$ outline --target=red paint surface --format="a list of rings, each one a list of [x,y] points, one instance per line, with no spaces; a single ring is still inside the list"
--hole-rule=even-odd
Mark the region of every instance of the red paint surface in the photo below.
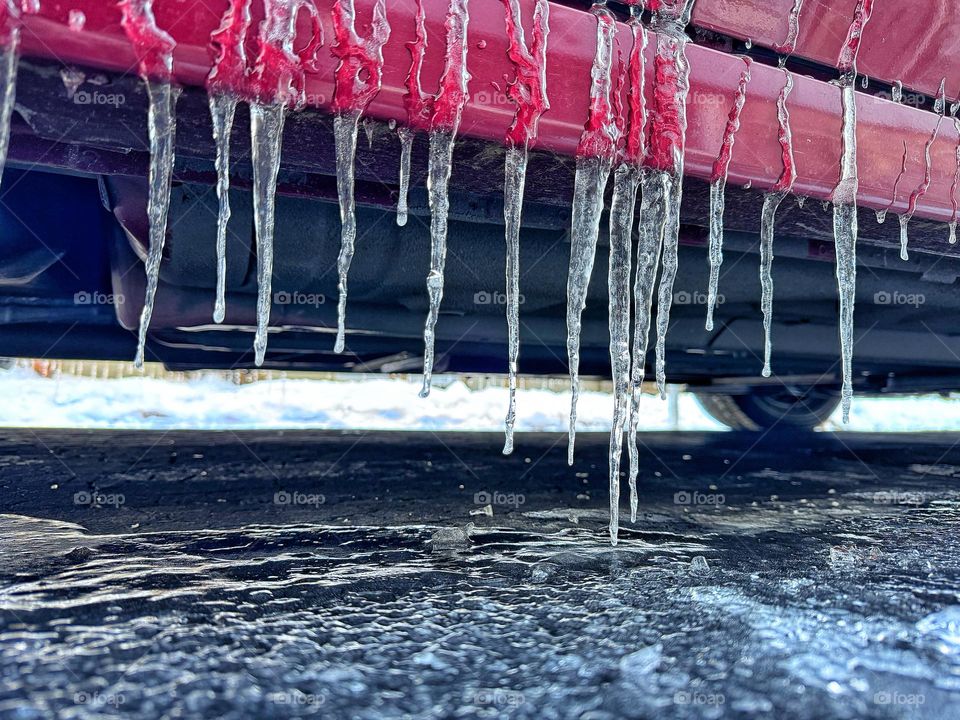
[[[410,55],[410,69],[405,82],[406,94],[403,100],[407,113],[408,124],[415,129],[426,131],[430,129],[430,119],[433,113],[433,96],[423,92],[421,76],[426,57],[428,39],[426,27],[426,15],[425,0],[417,0],[417,10],[414,22],[416,36],[414,41],[407,43]]]
[[[158,81],[170,81],[172,77],[172,65],[173,51],[176,44],[173,38],[157,26],[152,10],[152,0],[120,0],[119,5],[122,15],[122,26],[134,50],[137,60],[140,75]]]
[[[856,72],[858,58],[865,28],[871,17],[873,8],[873,0],[858,0],[846,37],[841,49],[837,67],[841,73]]]
[[[467,0],[450,0],[444,25],[446,33],[446,55],[443,72],[440,79],[439,90],[433,103],[433,109],[430,124],[432,130],[456,132],[460,126],[463,110],[469,99],[463,76],[467,70],[465,66],[465,55],[468,27]]]
[[[960,63],[943,61],[960,55],[960,7],[921,2],[904,11],[878,2],[860,50],[859,71],[886,79],[877,63],[895,64],[913,79],[936,76],[929,93],[934,94],[946,73],[948,93],[960,90]],[[123,30],[117,4],[100,0],[44,0],[39,16],[23,17],[22,54],[121,72],[135,72],[137,59]],[[581,10],[551,3],[547,77],[551,106],[541,119],[535,148],[572,156],[576,153],[588,104],[589,72],[595,48],[596,18]],[[858,95],[859,203],[880,210],[891,204],[904,142],[911,149],[903,182],[915,188],[925,176],[921,152],[938,118],[932,113],[864,95]],[[795,193],[828,200],[837,181],[840,153],[840,96],[836,87],[798,74],[790,100],[797,174]],[[691,44],[687,51],[692,73],[684,172],[709,180],[743,64],[739,57]],[[755,65],[730,172],[730,181],[770,190],[783,170],[776,135],[776,101],[783,84],[783,74],[777,68]],[[157,24],[175,38],[174,77],[181,84],[203,87],[211,70],[210,35],[220,26],[228,0],[155,0]],[[404,99],[411,62],[407,44],[416,41],[416,3],[406,0],[388,0],[387,12],[393,32],[385,48],[383,87],[368,107],[368,113],[383,120],[407,118]],[[512,75],[501,0],[471,0],[469,67],[476,90],[500,86]],[[804,4],[796,54],[809,57],[815,49],[836,61],[856,4],[850,0],[821,0]],[[917,215],[944,221],[952,219],[958,131],[951,124],[942,128],[931,150],[931,185],[917,205]],[[782,41],[792,0],[723,0],[727,23],[742,21],[744,7],[750,10],[752,38],[759,43],[766,32],[773,43]],[[516,111],[512,103],[479,102],[475,96],[464,107],[461,133],[502,143]],[[304,68],[307,104],[330,110],[337,58],[321,50],[315,67]],[[447,0],[425,0],[424,27],[432,38],[443,38]],[[422,72],[425,85],[436,88],[443,65],[442,39],[426,52]],[[314,0],[327,36],[332,37],[331,0]],[[312,36],[310,18],[300,17],[296,47],[306,47]],[[652,102],[653,38],[649,35],[646,82],[648,109]],[[69,10],[84,11],[87,21],[82,33],[69,30]],[[629,48],[633,35],[623,23],[617,29],[620,47]],[[694,8],[702,13],[720,7],[720,0],[698,0]],[[372,11],[372,0],[357,0],[357,10],[363,17]],[[253,4],[253,35],[262,17],[262,3]],[[523,17],[533,17],[533,0],[520,0]],[[907,198],[894,200],[892,212],[905,210]]]
[[[752,59],[744,56],[743,60],[746,66],[740,76],[735,97],[728,116],[720,151],[714,164],[710,179],[711,183],[724,179],[728,173],[731,160],[735,137],[740,128],[742,111],[745,105],[748,86],[751,78]]]
[[[922,199],[928,190],[932,181],[932,170],[931,168],[932,160],[928,163],[927,158],[931,148],[936,139],[940,129],[943,118],[941,115],[930,139],[924,147],[924,172],[922,181],[915,191],[911,194],[908,204],[907,215],[912,217],[916,212],[919,200]]]
[[[588,104],[588,117],[576,153],[578,157],[595,157],[614,158],[617,152],[617,144],[620,134],[620,114],[615,106],[615,101],[612,95],[612,88],[616,86],[616,80],[612,77],[617,67],[615,59],[608,69],[609,75],[606,81],[610,83],[611,93],[605,92],[600,88],[594,88],[591,83]],[[608,38],[616,50],[614,38],[617,30],[616,23],[610,11],[600,6],[594,6],[590,13],[597,23],[596,32],[592,33],[592,37],[597,38],[599,32]],[[590,67],[595,62],[601,63],[601,44],[597,42],[595,48],[595,60],[591,60]]]
[[[356,20],[353,10],[353,0],[334,0],[332,16],[336,42],[331,51],[340,61],[335,74],[335,91],[332,109],[335,113],[354,112],[364,112],[381,86],[383,69],[382,47],[389,38],[390,28],[387,20],[384,0],[375,0],[369,38],[362,39],[357,33],[355,27]]]
[[[655,43],[653,94],[650,116],[650,136],[647,165],[657,170],[674,171],[684,150],[685,140],[681,120],[678,96],[680,85],[680,75],[679,54],[682,50],[681,42],[669,36],[658,36]]]
[[[778,141],[781,147],[781,156],[783,167],[783,172],[773,188],[773,192],[790,192],[797,178],[793,148],[792,131],[790,118],[787,103],[793,87],[792,76],[785,70],[786,80],[778,99]]]
[[[626,141],[623,157],[624,161],[634,165],[640,165],[647,153],[646,129],[647,121],[647,113],[645,91],[645,79],[646,71],[645,64],[646,34],[638,19],[632,18],[629,23],[632,39],[632,43],[627,65],[627,80],[628,84],[627,95]]]
[[[247,86],[247,62],[246,43],[251,24],[251,0],[229,0],[229,6],[222,19],[220,26],[211,36],[211,49],[213,53],[213,68],[206,82],[208,90],[212,92],[230,91],[245,97],[249,94]]]
[[[258,49],[249,78],[252,95],[259,102],[267,104],[280,104],[291,107],[299,107],[306,103],[306,70],[314,67],[317,54],[323,43],[322,26],[316,6],[307,0],[264,0],[265,7],[269,8],[265,14],[265,19],[260,23],[257,43]],[[310,22],[305,45],[299,53],[295,51],[297,20],[303,12]]]
[[[506,134],[506,141],[509,145],[525,147],[530,145],[536,138],[540,118],[549,107],[545,69],[548,32],[549,4],[544,0],[538,0],[533,18],[532,40],[529,49],[525,44],[520,18],[515,16],[512,6],[512,0],[503,0],[507,36],[509,44],[508,55],[516,75],[507,86],[506,94],[517,106],[515,117]]]

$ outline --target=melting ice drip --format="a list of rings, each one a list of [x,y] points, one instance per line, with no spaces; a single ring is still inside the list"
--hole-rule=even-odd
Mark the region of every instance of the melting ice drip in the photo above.
[[[122,26],[136,54],[140,74],[147,86],[149,99],[148,126],[150,153],[149,184],[147,211],[149,223],[149,245],[146,266],[147,279],[144,306],[140,317],[138,345],[134,363],[137,368],[143,367],[146,339],[159,280],[159,273],[166,231],[175,154],[175,104],[180,91],[172,86],[174,40],[157,26],[152,7],[152,0],[121,0]]]
[[[958,214],[960,214],[960,203],[958,203],[958,192],[960,192],[960,119],[954,113],[953,120],[954,126],[958,136],[958,140],[956,150],[956,167],[954,179],[951,190],[952,214],[949,224],[949,244],[956,244],[957,240],[957,228]]]
[[[786,39],[783,43],[774,46],[774,50],[781,55],[780,64],[783,68],[788,60],[795,50],[799,36],[800,26],[800,16],[804,2],[804,0],[795,0],[788,17],[788,30]]]
[[[288,109],[302,106],[304,102],[304,68],[311,66],[322,43],[322,30],[315,6],[306,0],[264,0],[265,20],[261,23],[258,41],[259,48],[251,81],[251,140],[253,175],[254,220],[257,243],[257,275],[258,281],[257,326],[254,342],[255,362],[258,366],[264,363],[272,299],[273,240],[275,221],[275,193],[280,164],[284,123]],[[299,54],[294,52],[297,17],[302,9],[309,13],[313,24],[311,40]]]
[[[664,220],[660,282],[658,288],[657,318],[656,373],[657,385],[662,398],[666,398],[666,378],[665,371],[666,341],[673,298],[673,288],[677,272],[681,200],[687,125],[686,103],[689,92],[689,66],[686,55],[687,36],[685,30],[689,22],[693,4],[692,0],[676,0],[672,3],[661,2],[654,11],[652,27],[657,34],[655,69],[656,84],[653,92],[652,125],[649,159],[655,175],[659,175],[663,190],[661,203]]]
[[[430,123],[430,144],[428,166],[428,199],[431,215],[431,265],[427,280],[429,309],[424,331],[424,372],[420,397],[429,396],[435,359],[435,331],[444,289],[444,272],[447,249],[447,226],[449,207],[448,187],[452,169],[453,150],[464,108],[468,99],[468,85],[470,77],[467,67],[467,33],[469,18],[467,0],[450,0],[445,24],[447,49],[446,59],[438,93],[432,104],[432,115]]]
[[[908,246],[909,241],[908,234],[909,223],[915,213],[919,201],[927,193],[932,181],[932,168],[931,149],[938,136],[940,128],[945,116],[946,102],[945,79],[940,86],[935,107],[938,117],[934,130],[924,146],[924,174],[920,184],[911,195],[909,199],[907,211],[899,217],[900,230],[901,260],[909,261]]]
[[[337,168],[337,184],[341,221],[341,247],[338,259],[338,327],[334,351],[340,353],[344,351],[347,296],[347,277],[354,253],[357,230],[354,195],[354,169],[359,120],[381,87],[383,66],[383,47],[390,35],[384,0],[378,0],[374,6],[370,37],[362,39],[356,34],[354,0],[336,0],[333,4],[333,20],[337,43],[331,51],[340,61],[335,74],[334,116],[334,133]]]
[[[770,192],[765,194],[761,222],[761,251],[760,274],[762,292],[761,303],[765,338],[763,376],[770,377],[771,373],[773,298],[773,289],[772,266],[776,213],[783,200],[791,191],[796,180],[796,175],[790,117],[787,102],[794,85],[793,76],[788,70],[784,69],[785,81],[777,102],[778,125],[778,139],[781,146],[783,173]]]
[[[710,190],[709,233],[709,263],[710,269],[708,289],[707,310],[705,329],[710,332],[714,329],[714,313],[717,300],[720,270],[723,262],[723,248],[725,192],[736,136],[739,130],[742,111],[746,102],[748,85],[751,79],[751,58],[744,57],[745,68],[741,73],[733,105],[728,116],[720,152],[713,166]]]
[[[536,138],[540,116],[549,108],[546,83],[547,42],[549,31],[549,3],[545,0],[537,0],[533,16],[533,36],[531,46],[527,46],[520,18],[520,0],[504,0],[508,41],[508,56],[516,73],[514,81],[507,85],[507,95],[518,107],[506,137],[507,147],[505,162],[504,201],[506,256],[506,282],[508,338],[509,405],[505,423],[505,440],[503,454],[508,455],[513,451],[519,347],[519,279],[520,228],[529,146]]]
[[[0,0],[0,52],[0,174],[5,166],[9,145],[11,120],[15,102],[17,74],[21,33],[20,20],[20,10],[14,0]]]
[[[841,74],[840,85],[842,108],[842,147],[840,181],[834,192],[834,234],[837,259],[836,271],[840,301],[840,335],[842,359],[842,380],[841,401],[844,422],[848,422],[853,393],[852,383],[853,325],[856,283],[856,245],[858,232],[857,201],[859,186],[857,155],[857,115],[855,86],[857,74],[857,60],[864,30],[872,14],[873,0],[858,0],[845,42],[842,49],[838,66]]]
[[[640,8],[634,4],[628,24],[632,35],[632,44],[627,65],[627,111],[624,123],[626,142],[614,173],[614,188],[610,211],[610,244],[608,280],[610,352],[614,395],[614,413],[609,446],[610,532],[611,542],[617,544],[619,521],[620,472],[624,429],[627,422],[631,396],[630,313],[631,309],[630,286],[632,258],[632,235],[638,191],[642,174],[642,162],[646,152],[646,108],[644,95],[646,34],[640,20]],[[630,484],[631,508],[637,505],[635,477]]]
[[[567,287],[567,348],[572,395],[569,422],[568,464],[574,464],[577,410],[579,395],[579,359],[582,316],[594,263],[604,202],[604,192],[613,163],[620,134],[614,102],[614,51],[616,31],[616,21],[603,2],[598,2],[590,9],[597,22],[596,50],[591,69],[589,116],[577,150],[575,181],[572,209],[571,245]]]
[[[216,246],[217,268],[216,297],[213,318],[216,323],[222,323],[225,315],[226,275],[226,243],[228,226],[231,213],[229,193],[230,187],[230,146],[234,119],[238,102],[237,92],[244,86],[247,66],[245,39],[251,23],[251,0],[231,0],[218,29],[211,36],[211,45],[216,51],[212,70],[207,79],[207,86],[214,139],[216,148],[215,163],[217,179],[218,213]]]

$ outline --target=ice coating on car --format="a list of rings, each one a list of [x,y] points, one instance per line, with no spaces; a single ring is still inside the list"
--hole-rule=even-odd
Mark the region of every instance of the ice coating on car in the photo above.
[[[911,195],[908,202],[908,209],[899,217],[900,231],[901,260],[909,261],[908,246],[909,241],[908,234],[909,223],[916,211],[918,203],[928,191],[932,181],[932,166],[931,149],[937,138],[943,121],[946,107],[945,90],[945,83],[941,83],[937,101],[936,111],[939,116],[933,131],[930,137],[925,144],[923,153],[924,161],[924,169],[921,182]]]
[[[13,0],[0,0],[0,60],[0,175],[5,167],[9,146],[11,120],[15,103],[17,74],[21,36],[20,11]]]

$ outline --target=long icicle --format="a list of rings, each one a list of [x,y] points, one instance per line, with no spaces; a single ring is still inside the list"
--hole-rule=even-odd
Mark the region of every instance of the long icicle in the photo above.
[[[835,247],[837,258],[836,271],[840,301],[840,316],[839,320],[842,361],[842,378],[841,401],[844,423],[848,422],[852,402],[853,390],[852,384],[853,326],[856,286],[856,246],[858,233],[857,198],[859,187],[857,148],[857,116],[855,84],[857,75],[857,59],[861,45],[863,32],[872,14],[873,0],[858,0],[840,57],[839,69],[841,74],[840,86],[843,115],[842,146],[840,180],[833,194]]]
[[[948,239],[950,244],[956,244],[957,240],[957,231],[958,213],[960,213],[960,202],[958,202],[958,192],[960,192],[960,119],[955,114],[952,119],[958,138],[955,152],[956,160],[956,166],[954,178],[951,190],[952,213],[949,225],[949,234]]]
[[[710,270],[708,287],[707,310],[705,329],[712,332],[714,326],[714,314],[717,301],[720,270],[723,262],[723,246],[725,198],[725,192],[734,145],[740,126],[740,119],[747,96],[747,88],[750,81],[752,60],[748,57],[743,57],[745,67],[741,74],[733,105],[729,113],[720,152],[713,166],[710,191],[709,230],[709,262]]]
[[[945,80],[941,84],[937,102],[940,112],[934,130],[924,146],[924,173],[921,183],[910,196],[907,211],[899,217],[901,236],[901,258],[904,262],[909,260],[908,247],[908,225],[916,211],[919,201],[925,196],[932,182],[932,165],[931,150],[939,134],[940,128],[945,116],[944,112],[946,107],[945,90]]]
[[[429,131],[435,97],[423,92],[421,80],[421,71],[424,64],[428,41],[426,26],[426,14],[424,0],[417,0],[417,9],[415,19],[415,40],[407,44],[411,57],[411,65],[406,80],[406,92],[403,99],[407,114],[407,125],[397,129],[401,147],[400,158],[399,188],[396,223],[400,226],[405,226],[408,218],[408,197],[410,177],[412,149],[416,130]]]
[[[604,202],[604,192],[612,166],[619,134],[613,99],[614,84],[612,79],[616,28],[615,18],[602,1],[593,5],[591,12],[597,20],[596,50],[591,69],[590,102],[588,119],[577,150],[572,216],[570,260],[567,284],[567,348],[571,390],[571,405],[569,421],[568,463],[572,465],[574,460],[577,412],[580,385],[579,376],[579,360],[582,317],[594,263]]]
[[[258,54],[254,64],[257,70],[251,81],[251,138],[253,173],[254,223],[256,236],[258,293],[257,306],[257,324],[254,342],[255,363],[258,367],[264,363],[268,342],[268,332],[272,301],[273,248],[276,188],[281,159],[283,132],[287,112],[292,108],[300,108],[305,102],[305,84],[304,67],[312,64],[323,41],[322,30],[315,6],[305,0],[264,0],[265,19],[260,25]],[[313,24],[311,41],[298,53],[294,52],[297,18],[301,8],[310,13]]]
[[[152,0],[121,0],[122,25],[138,59],[139,72],[147,86],[149,99],[148,128],[150,159],[147,212],[149,223],[149,243],[146,270],[147,279],[144,304],[140,319],[137,350],[134,363],[137,368],[143,367],[147,333],[152,315],[154,301],[159,281],[159,273],[166,231],[175,154],[175,106],[179,91],[172,86],[174,40],[157,26],[152,7]]]
[[[0,177],[5,166],[9,145],[11,120],[15,102],[17,76],[21,35],[20,18],[20,10],[14,0],[0,0],[0,52]]]
[[[631,394],[631,346],[630,342],[632,238],[636,205],[646,147],[646,107],[644,94],[646,34],[640,20],[641,6],[631,5],[628,25],[633,37],[625,74],[627,85],[627,109],[622,127],[626,134],[626,142],[614,173],[614,187],[609,216],[610,247],[608,273],[608,300],[611,369],[613,385],[614,407],[608,458],[610,514],[609,535],[614,546],[618,542],[620,503],[620,474],[624,431],[628,423]],[[636,502],[636,482],[630,484],[631,508]]]
[[[247,55],[245,41],[251,22],[251,0],[231,0],[219,27],[211,36],[211,45],[216,51],[211,71],[206,82],[209,99],[209,106],[216,149],[215,164],[217,176],[218,216],[216,246],[217,270],[217,282],[213,318],[216,323],[222,323],[225,317],[227,232],[231,211],[229,194],[230,186],[230,143],[239,94],[246,91]]]
[[[545,0],[537,0],[533,17],[533,36],[531,47],[527,47],[521,22],[519,0],[504,0],[506,28],[509,43],[508,56],[515,70],[515,79],[507,87],[507,95],[517,106],[513,122],[507,133],[504,186],[504,206],[506,253],[506,281],[508,340],[509,402],[505,423],[505,440],[503,454],[508,455],[513,452],[519,349],[519,307],[520,303],[519,272],[520,228],[529,146],[536,138],[540,116],[549,108],[546,83],[546,55],[549,30],[549,3]]]
[[[424,331],[424,359],[423,382],[419,396],[427,397],[430,392],[435,355],[435,332],[443,295],[449,204],[448,188],[452,169],[453,151],[464,108],[468,100],[468,85],[470,77],[467,67],[468,0],[450,0],[445,25],[446,30],[447,54],[439,90],[434,102],[430,126],[430,148],[428,164],[428,199],[431,215],[431,265],[427,280],[429,309]]]
[[[397,225],[401,227],[407,225],[408,215],[408,198],[412,150],[415,132],[409,126],[401,126],[397,130],[401,145],[398,198],[396,220]]]
[[[338,259],[338,327],[334,350],[342,354],[345,344],[345,335],[348,273],[354,255],[357,230],[354,193],[354,170],[359,120],[381,87],[383,68],[383,47],[389,38],[390,28],[386,15],[385,0],[375,0],[369,38],[360,39],[355,29],[355,13],[354,0],[333,0],[333,22],[337,42],[331,51],[340,60],[335,73],[334,114],[334,136],[337,166],[337,184],[341,221],[341,247]]]
[[[788,70],[784,69],[785,81],[777,102],[778,125],[778,139],[781,146],[783,169],[781,176],[770,192],[765,195],[761,223],[761,251],[760,276],[762,291],[761,306],[763,315],[764,337],[764,362],[762,373],[763,377],[770,377],[771,373],[773,300],[773,286],[772,267],[776,212],[785,197],[791,192],[796,180],[796,173],[789,111],[787,101],[794,85],[793,76]]]
[[[651,139],[652,157],[655,171],[664,174],[665,221],[657,311],[656,376],[658,389],[662,398],[666,399],[666,339],[669,328],[674,283],[678,269],[679,235],[687,125],[686,103],[689,92],[689,66],[686,54],[687,37],[685,29],[689,22],[693,4],[693,0],[678,0],[670,5],[662,4],[653,14],[653,28],[657,34],[657,45],[655,74],[657,81],[653,96],[653,119]]]

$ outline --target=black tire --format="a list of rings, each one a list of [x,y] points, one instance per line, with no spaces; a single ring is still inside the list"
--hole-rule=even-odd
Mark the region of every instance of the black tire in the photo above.
[[[710,393],[695,394],[704,410],[716,420],[732,429],[759,432],[773,429],[787,431],[812,430],[827,420],[840,403],[840,393],[834,390],[815,387],[799,388],[779,387],[775,388],[755,388],[750,394],[730,395]]]

